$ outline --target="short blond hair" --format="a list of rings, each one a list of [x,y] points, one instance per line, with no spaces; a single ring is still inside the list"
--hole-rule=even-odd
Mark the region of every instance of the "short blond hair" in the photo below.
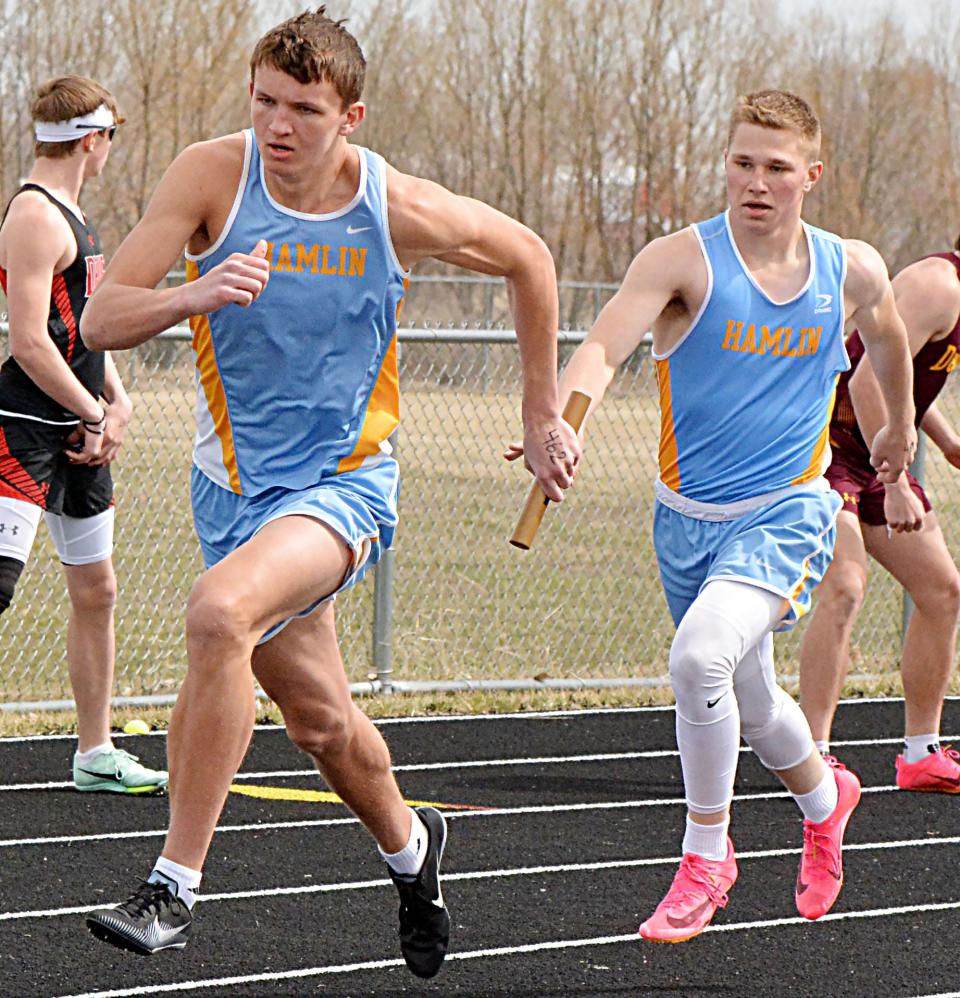
[[[792,131],[800,136],[810,147],[813,160],[819,156],[821,136],[820,124],[815,112],[808,102],[795,94],[778,90],[765,90],[739,96],[732,111],[728,136],[728,144],[732,143],[736,127],[741,124],[752,124],[767,128]]]
[[[75,75],[66,75],[45,80],[39,87],[31,109],[31,117],[34,122],[58,122],[89,114],[103,104],[113,113],[115,124],[121,124],[125,120],[119,111],[116,99],[106,88],[92,79]],[[35,142],[35,155],[39,157],[62,158],[70,156],[80,143],[79,139],[65,142]]]

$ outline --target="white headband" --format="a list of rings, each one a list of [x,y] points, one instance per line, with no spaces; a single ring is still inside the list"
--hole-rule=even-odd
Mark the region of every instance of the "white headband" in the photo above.
[[[37,142],[64,142],[76,140],[90,133],[112,127],[116,124],[113,113],[105,104],[100,104],[93,112],[64,121],[50,122],[35,122],[35,134]]]

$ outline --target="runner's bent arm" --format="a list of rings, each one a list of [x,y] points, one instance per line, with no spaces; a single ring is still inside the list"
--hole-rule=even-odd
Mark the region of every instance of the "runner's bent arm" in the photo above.
[[[572,356],[565,369],[560,382],[560,395],[565,399],[573,389],[581,391],[592,397],[591,412],[599,404],[618,367],[631,356],[668,304],[681,295],[692,270],[702,258],[690,230],[683,231],[651,241],[633,260],[618,291],[602,309],[588,335]]]
[[[947,334],[955,326],[960,308],[960,283],[956,280],[956,270],[947,261],[923,260],[906,268],[897,275],[892,282],[897,310],[906,327],[911,355],[915,356],[930,340]],[[868,356],[864,356],[850,381],[850,394],[860,429],[868,445],[886,420],[886,410],[878,383]]]
[[[551,255],[541,239],[526,227],[482,202],[456,195],[434,183],[388,170],[388,196],[391,237],[402,265],[408,267],[425,258],[435,258],[473,271],[505,278],[520,349],[523,371],[523,420],[528,461],[546,495],[556,501],[562,499],[562,490],[570,485],[581,451],[576,435],[560,416],[556,384],[558,308],[555,267]],[[546,447],[557,440],[563,445],[564,458],[555,460]]]
[[[885,264],[877,251],[867,244],[848,239],[848,269],[845,290],[848,316],[859,330],[879,386],[886,414],[885,422],[872,434],[870,459],[883,483],[894,483],[912,459],[916,444],[912,390],[912,365],[907,333],[896,307],[893,290],[888,279]],[[869,427],[860,426],[866,436]]]
[[[59,213],[44,201],[25,192],[14,200],[4,226],[8,246],[16,248],[16,252],[8,252],[8,308],[10,353],[38,388],[80,419],[95,423],[102,418],[101,406],[76,377],[51,339],[47,328],[54,271],[59,260],[68,252],[72,235]]]
[[[270,269],[266,259],[236,252],[197,281],[171,288],[157,288],[193,236],[202,231],[242,151],[242,136],[230,136],[186,148],[163,175],[142,219],[124,240],[84,311],[80,328],[85,342],[92,349],[124,349],[138,345],[192,315],[212,312],[228,303],[249,305],[265,286]]]

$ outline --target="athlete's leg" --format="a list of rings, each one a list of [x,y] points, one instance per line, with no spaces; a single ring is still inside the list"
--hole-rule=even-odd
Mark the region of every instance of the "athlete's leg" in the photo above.
[[[641,937],[655,941],[679,942],[699,934],[709,923],[717,909],[727,904],[727,892],[737,879],[737,865],[728,833],[729,809],[739,752],[740,717],[734,683],[738,662],[777,624],[783,613],[783,598],[758,587],[730,580],[710,581],[690,604],[679,623],[670,654],[670,674],[676,700],[676,726],[688,811],[680,866],[662,902],[640,928]]]
[[[942,707],[954,661],[957,622],[960,615],[960,577],[947,548],[935,514],[926,514],[922,529],[917,533],[887,535],[883,527],[864,526],[865,549],[902,584],[914,601],[914,610],[907,631],[902,653],[902,671],[905,699],[905,734],[909,736],[939,732]]]
[[[71,608],[67,633],[67,660],[78,717],[78,751],[82,753],[110,743],[110,705],[115,659],[114,618],[117,589],[112,561],[114,510],[110,507],[88,516],[74,516],[45,512],[44,519],[64,568]],[[68,500],[74,500],[74,493],[68,489]]]
[[[396,853],[407,843],[411,824],[411,810],[405,805],[392,773],[388,747],[378,730],[352,700],[339,649],[335,627],[333,602],[325,604],[309,616],[291,621],[281,632],[253,652],[253,670],[263,689],[281,709],[290,739],[313,758],[326,781],[363,823],[386,853]]]
[[[741,724],[734,676],[742,658],[774,628],[783,615],[783,598],[759,587],[731,580],[716,580],[708,583],[691,605],[679,625],[670,653],[670,676],[676,700],[676,726],[690,821],[711,826],[727,821],[738,759]]]
[[[40,507],[28,502],[7,497],[0,497],[0,614],[7,610],[11,604],[17,584],[32,548],[42,511]]]
[[[854,512],[840,511],[837,522],[837,536],[833,560],[817,590],[816,605],[803,638],[800,653],[800,703],[816,742],[829,744],[832,722],[847,670],[850,635],[865,594],[867,575],[867,561],[860,521]]]
[[[72,690],[76,704],[78,731],[78,750],[82,752],[110,742],[110,705],[115,660],[114,613],[117,590],[112,558],[108,557],[102,561],[80,565],[64,565],[65,574],[71,606],[67,632],[67,657]]]
[[[278,635],[255,649],[252,668],[261,685],[282,711],[290,739],[313,757],[322,775],[375,838],[400,893],[400,947],[409,968],[420,977],[431,977],[439,970],[447,951],[451,920],[443,904],[439,870],[446,834],[444,819],[436,809],[423,807],[414,812],[403,800],[391,770],[389,751],[380,733],[353,702],[338,647],[333,603],[326,603],[309,616],[291,621]]]
[[[742,658],[735,675],[735,688],[740,709],[743,738],[751,747],[761,763],[775,774],[795,797],[802,797],[814,791],[826,777],[829,770],[815,748],[806,718],[794,699],[776,682],[773,654],[773,635],[768,634]]]
[[[190,595],[186,620],[188,671],[172,715],[168,737],[171,819],[162,857],[189,869],[200,871],[231,783],[247,749],[256,715],[250,662],[256,643],[268,629],[301,611],[339,587],[352,562],[352,553],[333,531],[316,520],[301,516],[286,516],[269,523],[253,537],[203,574]]]

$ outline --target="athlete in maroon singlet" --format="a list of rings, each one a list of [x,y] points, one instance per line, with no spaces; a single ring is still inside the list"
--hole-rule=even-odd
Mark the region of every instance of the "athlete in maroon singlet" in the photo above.
[[[800,700],[819,748],[828,753],[831,726],[846,671],[851,630],[865,594],[868,554],[889,571],[909,593],[915,606],[902,651],[902,674],[905,698],[905,739],[903,753],[896,758],[897,784],[901,789],[960,793],[960,755],[939,744],[940,717],[954,658],[956,626],[960,612],[960,576],[949,554],[939,524],[922,486],[907,472],[893,485],[880,484],[870,463],[868,441],[883,421],[882,405],[857,332],[846,342],[852,369],[841,377],[829,434],[834,457],[825,477],[843,498],[834,560],[820,587],[818,602],[801,646]],[[931,255],[907,267],[893,281],[898,308],[907,327],[914,359],[914,398],[917,422],[953,466],[960,467],[960,439],[934,403],[960,358],[960,238],[957,251]]]
[[[83,181],[102,172],[120,116],[114,98],[99,83],[82,77],[65,76],[42,83],[32,109],[37,155],[27,180],[14,195],[0,219],[0,284],[7,299],[10,355],[0,369],[0,615],[7,609],[30,552],[41,517],[45,518],[65,572],[71,607],[66,656],[77,710],[79,744],[72,769],[77,790],[140,792],[164,788],[167,773],[145,769],[133,755],[113,747],[110,734],[110,703],[114,666],[113,485],[109,465],[119,449],[132,408],[110,355],[87,349],[79,334],[80,315],[104,271],[104,258],[96,232],[78,206]]]

